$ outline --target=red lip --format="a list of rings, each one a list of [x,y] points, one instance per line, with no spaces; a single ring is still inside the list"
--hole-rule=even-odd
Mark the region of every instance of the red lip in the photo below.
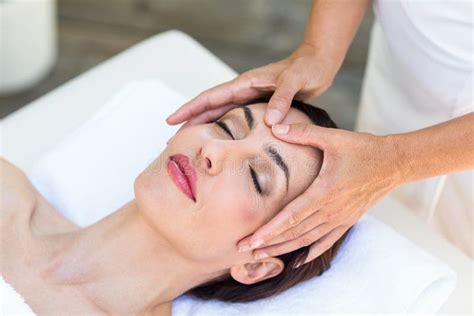
[[[197,175],[196,170],[192,164],[191,159],[185,155],[181,154],[176,154],[171,156],[170,155],[167,165],[167,169],[170,176],[179,189],[195,202],[196,202],[196,191]]]

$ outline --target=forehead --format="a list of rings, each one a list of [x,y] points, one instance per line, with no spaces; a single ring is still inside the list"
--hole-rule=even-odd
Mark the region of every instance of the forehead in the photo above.
[[[308,116],[297,109],[293,108],[290,108],[289,112],[287,114],[281,124],[286,124],[307,123],[311,123],[311,120],[307,117]],[[258,116],[259,120],[263,121],[264,114],[268,103],[255,103],[247,106],[252,109],[254,114],[254,115]]]
[[[287,201],[291,200],[304,191],[314,179],[316,175],[322,160],[322,156],[320,151],[312,147],[289,143],[283,141],[275,137],[272,132],[270,127],[265,124],[263,120],[267,103],[255,103],[247,106],[251,109],[254,119],[254,127],[248,140],[256,141],[262,146],[271,146],[278,151],[288,166],[290,176],[289,187],[289,191],[285,198]],[[308,123],[312,124],[311,120],[302,112],[291,107],[281,124],[285,124]],[[243,111],[239,108],[235,108],[227,114],[234,114],[243,116]]]
[[[303,113],[297,109],[291,107],[289,111],[281,123],[282,124],[310,123],[312,123],[310,119]],[[246,106],[251,109],[254,116],[255,121],[259,123],[264,124],[263,120],[266,107],[268,103],[257,103]],[[241,107],[237,107],[226,113],[226,115],[231,114],[241,114]],[[269,130],[271,129],[265,125]]]

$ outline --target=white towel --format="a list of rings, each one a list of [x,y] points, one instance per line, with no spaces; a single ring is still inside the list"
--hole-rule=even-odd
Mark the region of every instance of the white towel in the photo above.
[[[440,308],[454,288],[456,276],[449,268],[386,225],[369,215],[365,215],[352,229],[331,264],[331,268],[319,276],[302,283],[283,293],[271,298],[248,303],[231,304],[214,301],[202,301],[186,296],[176,299],[173,306],[173,315],[244,315],[250,314],[265,315],[305,315],[309,313],[380,313],[435,312]]]
[[[0,315],[5,316],[26,316],[35,315],[29,306],[25,302],[22,296],[8,283],[0,275]]]
[[[226,303],[214,301],[201,301],[185,296],[178,297],[173,304],[173,315],[218,315],[227,314],[280,315],[336,312],[434,312],[440,308],[454,288],[457,276],[448,266],[376,219],[366,215],[353,229],[346,239],[328,271],[275,297],[250,303]],[[157,80],[130,83],[121,91],[92,118],[74,133],[66,137],[58,146],[42,157],[29,174],[33,182],[49,201],[69,218],[80,225],[85,226],[105,216],[133,198],[133,180],[142,169],[159,154],[176,128],[166,125],[164,118],[183,102],[183,98]]]
[[[64,138],[56,148],[40,158],[29,174],[30,178],[35,186],[41,189],[44,196],[69,219],[81,226],[86,226],[97,221],[110,212],[116,210],[134,197],[133,186],[134,179],[144,168],[160,154],[169,139],[178,127],[166,125],[165,120],[172,111],[184,102],[184,98],[160,82],[152,81],[133,82],[127,85],[119,92],[89,120],[77,130]]]

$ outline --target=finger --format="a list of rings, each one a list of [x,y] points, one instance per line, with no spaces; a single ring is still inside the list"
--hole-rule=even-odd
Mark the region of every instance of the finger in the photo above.
[[[180,127],[176,132],[176,133],[182,130],[183,129],[194,125],[207,123],[215,120],[223,115],[232,109],[239,106],[240,105],[234,104],[229,104],[229,105],[219,108],[213,110],[207,111],[190,120],[186,122],[182,125]]]
[[[271,240],[268,241],[263,245],[268,246],[281,243],[299,238],[299,237],[308,232],[323,224],[328,222],[328,216],[325,215],[326,207],[325,209],[319,210],[315,212],[306,218],[299,224],[285,231]],[[316,240],[321,237],[322,236],[316,236]]]
[[[292,100],[299,90],[303,87],[301,79],[293,75],[286,75],[279,85],[278,85],[267,106],[265,113],[265,121],[268,126],[279,123],[285,117],[288,112],[291,105]]]
[[[312,261],[321,255],[326,251],[333,246],[336,241],[340,239],[343,234],[347,231],[348,227],[344,226],[338,226],[330,231],[312,245],[311,246],[307,257],[304,262],[295,266],[297,268],[302,265]]]
[[[337,129],[318,126],[314,124],[310,123],[296,123],[298,124],[282,125],[276,125],[272,126],[272,131],[275,137],[287,142],[299,144],[304,145],[309,145],[323,150],[328,147],[332,144],[331,140],[338,135],[339,131]]]
[[[248,236],[247,236],[242,239],[237,243],[238,251],[239,252],[245,252],[251,250],[250,247],[250,240],[252,236],[252,234]]]
[[[234,108],[241,106],[237,104],[228,104],[228,105],[204,112],[186,122],[189,126],[211,122],[215,120]]]
[[[317,240],[316,237],[322,235],[329,233],[332,229],[334,227],[327,223],[325,223],[315,228],[295,239],[287,241],[283,243],[278,244],[262,248],[256,249],[253,253],[256,260],[264,258],[270,256],[277,256],[291,252],[301,248],[313,244]]]
[[[291,202],[280,212],[267,223],[258,229],[251,237],[249,246],[252,250],[256,248],[279,235],[283,232],[297,225],[307,217],[321,208],[320,201],[325,191],[318,184],[320,179],[316,178],[310,187],[306,191]],[[239,243],[239,247],[246,245],[243,243]]]
[[[175,125],[190,119],[208,110],[213,109],[228,103],[232,103],[234,96],[234,91],[239,89],[238,85],[242,85],[244,82],[235,79],[216,86],[203,92],[179,108],[166,119],[168,124]]]
[[[175,132],[177,133],[186,128],[192,126],[192,124],[188,121],[186,122],[180,126],[178,130]]]
[[[262,67],[244,73],[234,79],[207,90],[203,92],[193,99],[182,106],[167,118],[167,123],[172,125],[177,124],[190,119],[204,112],[232,103],[243,105],[259,97],[262,93],[266,93],[270,90],[273,91],[275,76],[269,67]]]

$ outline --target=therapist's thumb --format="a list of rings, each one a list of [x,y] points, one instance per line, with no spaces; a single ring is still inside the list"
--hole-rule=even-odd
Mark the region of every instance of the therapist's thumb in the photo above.
[[[277,86],[275,91],[270,99],[266,109],[265,116],[265,121],[268,126],[272,126],[274,124],[280,123],[286,115],[290,109],[292,100],[301,88],[301,86],[297,78],[293,78],[288,75],[283,79],[282,79],[279,85]]]
[[[332,136],[337,129],[328,128],[315,125],[311,123],[298,123],[296,124],[276,124],[272,126],[272,131],[275,137],[287,142],[304,145],[307,145],[323,149],[330,145]]]

